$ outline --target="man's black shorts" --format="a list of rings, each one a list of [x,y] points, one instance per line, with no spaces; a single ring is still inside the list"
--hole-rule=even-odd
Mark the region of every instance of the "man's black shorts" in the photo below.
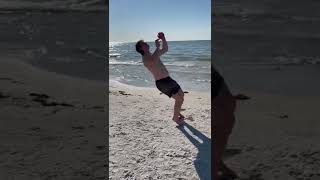
[[[167,77],[156,81],[155,84],[156,82],[156,87],[163,93],[170,97],[172,97],[172,95],[176,94],[181,88],[177,82],[170,77]]]

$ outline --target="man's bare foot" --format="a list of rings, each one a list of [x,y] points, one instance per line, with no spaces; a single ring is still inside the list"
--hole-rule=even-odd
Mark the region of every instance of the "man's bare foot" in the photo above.
[[[184,122],[184,117],[183,119],[180,115],[178,118],[174,118],[171,120],[175,121],[178,125],[182,125]]]
[[[226,165],[222,160],[219,167],[219,174],[221,175],[219,175],[221,179],[227,179],[225,178],[229,179],[228,178],[234,179],[238,178],[238,175],[232,170],[228,167]]]
[[[185,116],[184,116],[180,113],[179,112],[179,117],[185,119]]]

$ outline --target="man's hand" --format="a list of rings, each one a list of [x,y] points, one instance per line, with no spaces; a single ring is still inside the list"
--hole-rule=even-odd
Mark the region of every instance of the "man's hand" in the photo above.
[[[158,38],[162,40],[166,39],[165,38],[164,33],[163,32],[159,32],[158,34]]]
[[[156,39],[155,42],[155,44],[157,48],[160,48],[160,39]]]
[[[157,49],[155,51],[152,56],[154,57],[152,58],[158,60],[160,56],[168,51],[168,46],[165,38],[164,33],[160,32],[158,34],[158,38],[159,39],[155,40],[155,44]],[[162,48],[160,48],[160,39],[162,43]]]

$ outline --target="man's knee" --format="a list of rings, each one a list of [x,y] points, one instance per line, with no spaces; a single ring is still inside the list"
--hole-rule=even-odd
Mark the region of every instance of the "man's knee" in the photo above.
[[[184,94],[181,90],[180,93],[180,94],[182,102],[184,101]]]
[[[232,112],[235,112],[237,106],[236,101],[236,99],[232,96],[233,97],[229,97],[231,98],[230,103],[231,108]]]
[[[236,101],[234,97],[230,95],[226,95],[228,96],[220,96],[214,99],[213,104],[213,111],[222,111],[226,113],[234,113],[236,108]]]
[[[184,96],[182,92],[182,95],[179,91],[175,99],[177,102],[183,103],[184,99]]]
[[[181,95],[180,94],[176,100],[181,103],[185,102],[184,101],[184,96]]]
[[[236,103],[235,99],[224,98],[222,103],[218,104],[216,104],[216,106],[212,111],[213,114],[212,115],[214,119],[214,126],[220,133],[221,134],[230,134],[235,124],[235,111]]]
[[[235,124],[235,117],[234,113],[226,112],[227,111],[223,112],[224,111],[220,112],[214,112],[213,115],[214,122],[213,123],[213,127],[217,128],[216,129],[220,128],[220,130],[227,130],[232,129]]]

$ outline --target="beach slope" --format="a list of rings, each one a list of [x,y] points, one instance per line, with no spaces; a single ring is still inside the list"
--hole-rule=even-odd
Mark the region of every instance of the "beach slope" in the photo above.
[[[105,103],[106,87],[105,83],[73,78],[38,69],[18,59],[1,56],[0,63],[0,139],[1,143],[0,148],[0,179],[106,179],[106,172],[105,174],[107,156],[105,138],[107,138],[106,130],[107,122],[107,117],[105,109]]]

